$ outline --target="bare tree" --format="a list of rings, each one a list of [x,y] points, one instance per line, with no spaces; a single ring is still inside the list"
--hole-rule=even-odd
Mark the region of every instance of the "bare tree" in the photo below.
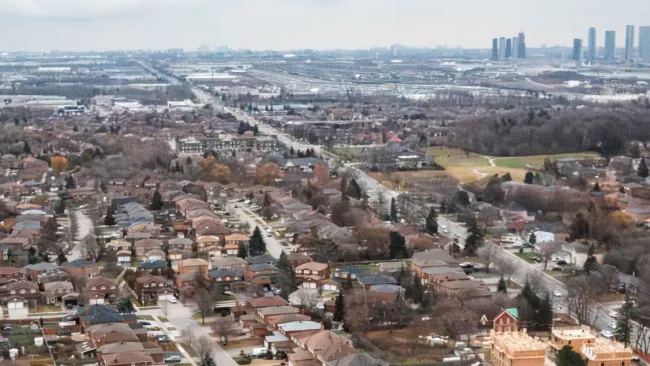
[[[190,327],[186,327],[182,332],[182,334],[185,338],[186,344],[190,347],[194,347],[195,341],[196,343],[196,338]]]
[[[204,288],[199,288],[195,295],[196,297],[197,309],[201,316],[202,320],[202,324],[205,324],[205,317],[212,315],[214,312],[212,297],[208,291]]]
[[[498,268],[500,275],[510,283],[511,278],[514,273],[517,269],[517,264],[515,259],[510,257],[505,253],[500,253],[494,260],[494,265]]]
[[[486,245],[477,250],[477,255],[481,261],[486,267],[486,271],[488,272],[490,271],[490,267],[497,258],[497,253],[498,249],[492,245]]]
[[[194,349],[198,354],[201,362],[207,357],[211,355],[214,348],[214,343],[209,337],[204,335],[195,342]]]
[[[568,298],[569,314],[573,313],[581,324],[589,324],[597,320],[591,317],[590,314],[594,313],[596,318],[598,315],[598,311],[590,311],[595,307],[597,297],[603,292],[603,288],[594,277],[584,275],[570,279],[567,284],[568,292]]]
[[[233,320],[229,315],[228,317],[222,317],[212,324],[211,327],[215,334],[220,337],[222,342],[228,343],[228,337],[235,334],[235,332],[238,327],[238,323]]]
[[[299,301],[299,305],[306,309],[310,309],[318,303],[318,291],[313,291],[309,289],[299,289],[296,293],[297,298]]]
[[[540,249],[540,257],[544,265],[544,269],[546,272],[548,262],[552,259],[553,255],[557,253],[561,248],[561,243],[556,241],[552,242],[543,242],[538,244]]]

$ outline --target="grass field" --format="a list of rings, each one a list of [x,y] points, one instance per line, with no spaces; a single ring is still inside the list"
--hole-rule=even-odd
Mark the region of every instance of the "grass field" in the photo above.
[[[436,147],[429,149],[428,154],[433,156],[435,162],[445,168],[446,172],[457,179],[462,183],[470,183],[494,174],[502,175],[506,173],[510,173],[514,181],[523,181],[525,175],[529,170],[542,168],[546,157],[552,161],[564,158],[581,158],[599,156],[594,153],[574,153],[551,155],[523,156],[517,157],[492,157],[466,152],[459,149],[443,147]]]

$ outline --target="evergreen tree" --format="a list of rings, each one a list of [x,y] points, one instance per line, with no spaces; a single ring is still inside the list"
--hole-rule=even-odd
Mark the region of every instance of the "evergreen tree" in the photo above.
[[[472,219],[470,228],[468,231],[469,235],[467,237],[465,244],[465,252],[467,256],[472,256],[476,253],[477,249],[483,245],[484,234],[480,228],[479,228],[475,219]]]
[[[259,136],[260,134],[259,129],[257,125],[256,124],[253,128],[253,135],[255,136]]]
[[[392,198],[391,200],[390,213],[390,220],[393,222],[397,222],[397,210],[395,198]]]
[[[65,200],[61,199],[57,204],[55,209],[55,213],[58,215],[61,215],[65,213],[66,203],[65,205]]]
[[[200,365],[201,366],[216,366],[216,364],[214,360],[210,355],[207,355],[201,360]]]
[[[528,241],[530,245],[534,246],[536,243],[536,236],[534,232],[530,234],[529,239]]]
[[[27,141],[24,141],[23,150],[24,153],[28,155],[31,154],[31,148]]]
[[[77,126],[78,125],[75,125],[72,130],[74,131],[72,132],[78,132],[79,130]]]
[[[248,255],[247,256],[247,251],[245,245],[241,244],[238,246],[238,250],[237,257],[244,259],[246,259]]]
[[[418,304],[422,304],[425,299],[425,294],[424,289],[422,285],[421,280],[418,276],[413,277],[412,294],[411,298],[413,302]]]
[[[59,250],[59,252],[57,258],[57,263],[60,265],[67,262],[67,258],[63,250]]]
[[[283,296],[286,297],[296,289],[296,279],[295,272],[288,259],[288,257],[284,251],[282,251],[277,263],[276,262],[276,267],[279,269],[282,276],[278,278],[280,287],[282,291]]]
[[[112,207],[109,206],[104,220],[104,224],[108,226],[112,226],[115,225],[115,220],[113,215],[114,215]]]
[[[425,227],[426,231],[432,234],[437,234],[438,232],[437,214],[434,207],[432,206],[427,216],[425,223]]]
[[[626,293],[625,301],[621,307],[616,318],[616,325],[614,331],[614,335],[616,340],[624,344],[626,347],[630,345],[631,335],[632,329],[630,319],[631,321],[631,313],[633,305],[630,298],[627,292]]]
[[[592,190],[594,192],[600,192],[601,190],[598,182],[596,182]]]
[[[556,366],[587,366],[586,362],[580,355],[580,354],[573,350],[573,347],[569,345],[566,345],[558,352],[556,360]]]
[[[623,194],[625,194],[625,189],[623,185],[622,184],[619,188],[619,192]]]
[[[505,280],[503,276],[501,276],[497,286],[497,292],[507,293],[507,285]]]
[[[503,175],[501,179],[503,182],[507,182],[512,181],[512,177],[510,173],[508,171],[507,173]]]
[[[153,194],[152,200],[150,208],[155,211],[160,210],[163,206],[163,202],[162,197],[159,191],[158,192],[157,188]]]
[[[548,292],[545,297],[539,300],[539,306],[535,310],[533,329],[540,331],[548,330],[552,327],[553,319],[553,312],[552,303]]]
[[[534,180],[534,174],[530,171],[525,174],[524,183],[527,184],[533,184]]]
[[[249,254],[252,256],[256,256],[264,254],[266,251],[266,245],[261,231],[257,225],[249,241]]]
[[[295,154],[295,151],[293,147],[294,146],[291,146],[289,152],[289,153],[292,158]]]
[[[335,307],[333,316],[333,320],[339,322],[343,321],[345,316],[345,307],[344,300],[343,291],[341,290],[338,295],[335,302]]]
[[[467,192],[463,190],[459,190],[457,193],[457,200],[460,205],[464,206],[468,206],[470,203],[469,196]]]
[[[391,231],[389,237],[390,242],[389,247],[389,255],[390,259],[394,259],[407,258],[408,256],[405,239],[399,232]]]
[[[640,178],[645,178],[649,176],[649,171],[645,161],[645,158],[641,158],[641,159],[637,172],[638,176],[642,177]]]
[[[126,297],[120,299],[118,303],[116,305],[116,309],[121,313],[125,314],[129,314],[135,312],[135,309],[132,302],[130,298]]]

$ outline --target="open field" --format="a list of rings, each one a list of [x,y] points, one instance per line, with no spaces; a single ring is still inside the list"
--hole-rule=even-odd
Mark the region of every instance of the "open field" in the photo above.
[[[551,155],[521,156],[519,157],[490,157],[463,151],[455,148],[439,147],[434,147],[428,150],[428,154],[434,157],[434,161],[441,166],[445,168],[446,172],[463,183],[469,183],[495,174],[502,175],[506,173],[510,173],[514,181],[523,181],[525,175],[529,170],[542,168],[546,157],[552,161],[564,158],[581,158],[599,156],[595,153],[574,153]]]

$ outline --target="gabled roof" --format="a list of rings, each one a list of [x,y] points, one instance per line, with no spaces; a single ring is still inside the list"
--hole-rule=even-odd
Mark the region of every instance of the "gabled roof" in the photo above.
[[[221,268],[223,269],[213,270],[208,272],[208,275],[213,278],[217,279],[218,278],[224,278],[230,276],[228,277],[235,278],[239,278],[243,277],[239,274],[231,270],[225,268]]]
[[[139,267],[141,269],[161,269],[166,267],[168,263],[162,260],[152,260],[150,261],[146,261],[141,263]]]
[[[256,256],[252,256],[247,258],[249,264],[259,264],[264,263],[273,264],[277,262],[277,260],[273,257],[267,254],[261,254],[263,255]]]
[[[253,264],[249,266],[248,270],[252,272],[271,271],[279,272],[279,269],[275,266],[271,264],[263,263],[259,263],[261,264]]]
[[[397,284],[398,282],[394,277],[385,275],[370,275],[366,276],[362,276],[358,278],[359,282],[365,285],[391,284]]]
[[[295,268],[297,270],[302,270],[321,271],[326,270],[329,266],[327,263],[311,262],[307,262]]]
[[[83,268],[97,266],[96,262],[92,262],[80,259],[79,259],[64,263],[61,265],[64,267],[70,267]]]

